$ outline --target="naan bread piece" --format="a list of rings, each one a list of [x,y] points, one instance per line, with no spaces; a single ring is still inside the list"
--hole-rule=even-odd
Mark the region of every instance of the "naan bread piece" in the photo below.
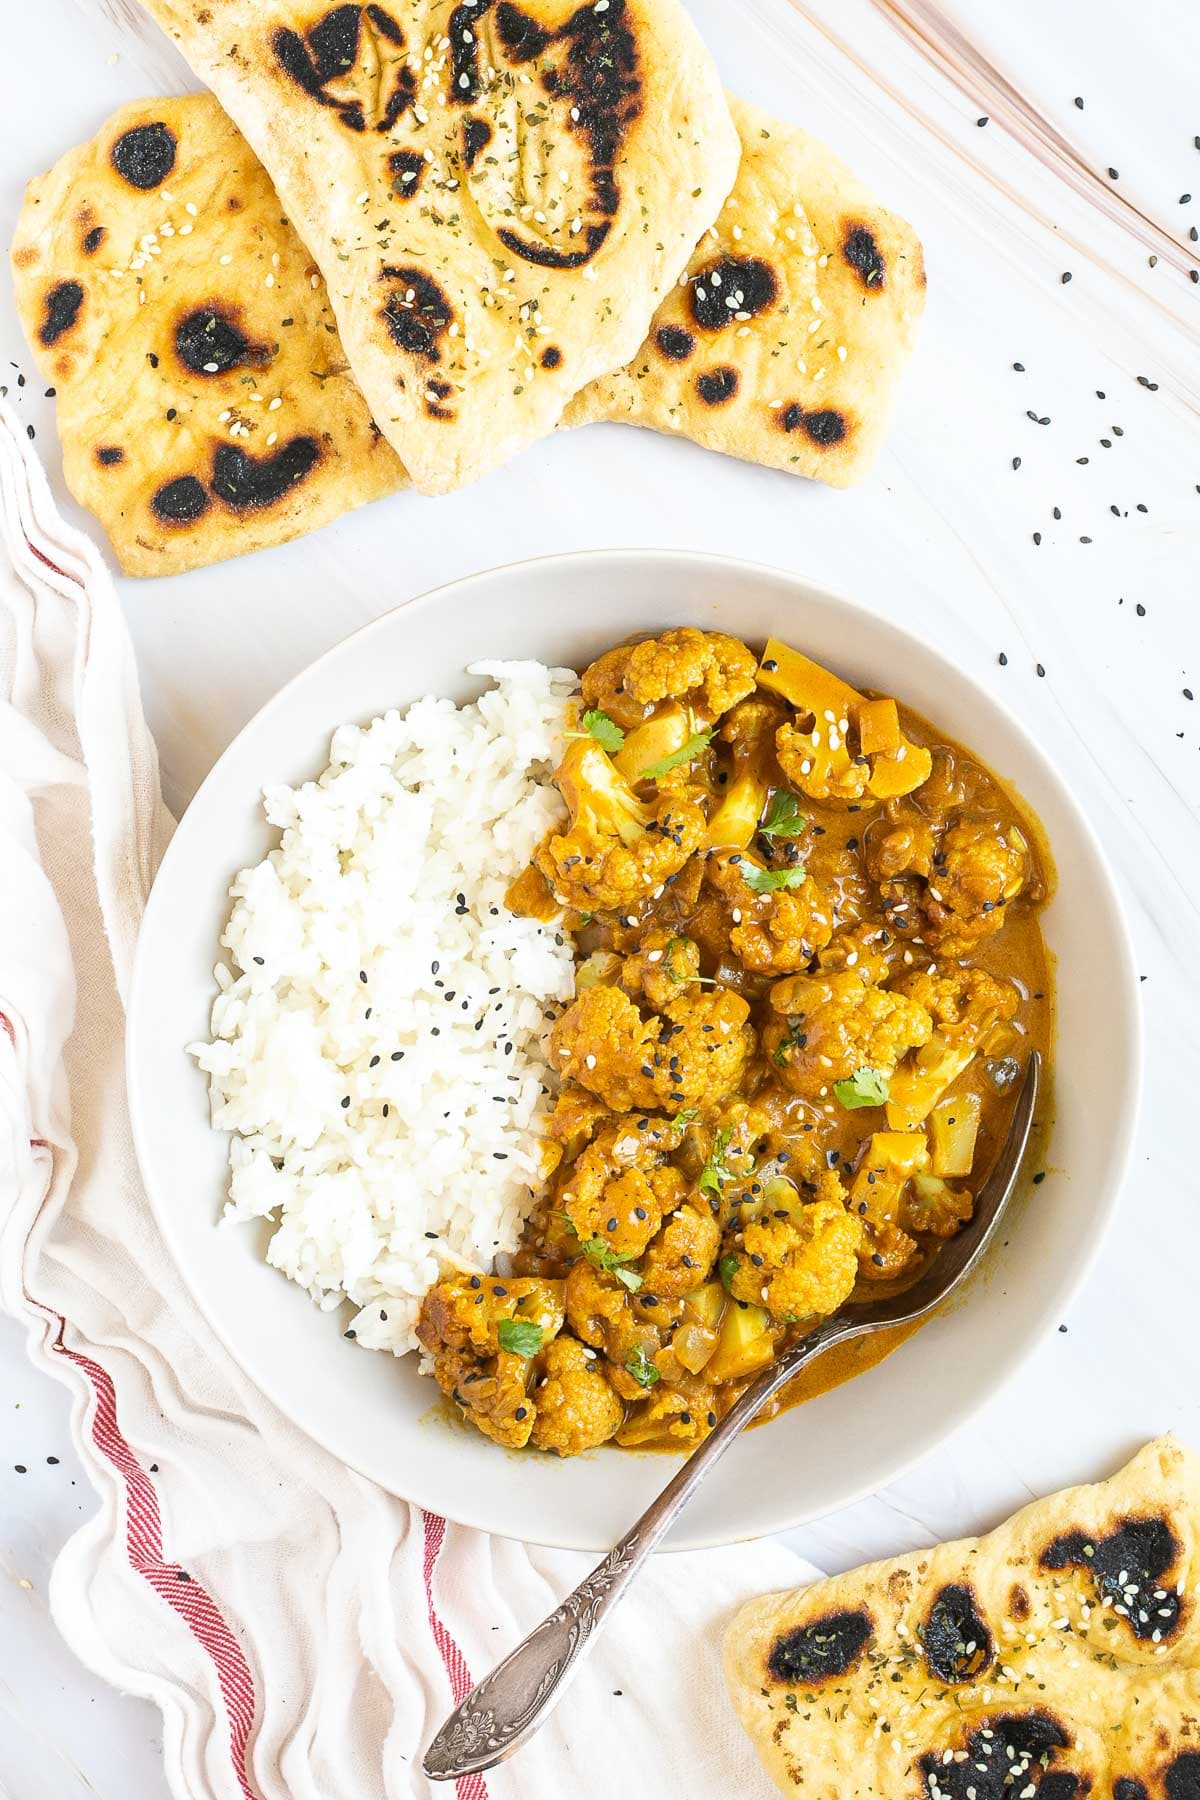
[[[678,433],[719,452],[841,486],[851,486],[865,476],[886,434],[901,374],[912,349],[924,304],[925,274],[920,243],[909,225],[880,206],[840,159],[814,137],[739,101],[730,100],[744,149],[738,179],[714,227],[703,237],[680,283],[660,307],[644,345],[627,367],[598,380],[575,399],[564,421],[571,426],[607,420]]]
[[[422,492],[442,493],[472,480],[552,429],[578,388],[633,356],[659,303],[731,189],[740,145],[713,63],[677,0],[413,0],[322,6],[314,0],[142,0],[238,123],[274,180],[283,205],[325,273],[343,344],[376,420]]]
[[[751,1601],[735,1617],[725,1640],[725,1673],[735,1705],[769,1772],[784,1793],[808,1800],[1086,1800],[1194,1800],[1200,1793],[1200,1634],[1196,1600],[1200,1578],[1200,1459],[1167,1437],[1151,1443],[1109,1482],[1070,1489],[1027,1506],[991,1534],[880,1562],[802,1590]]]
[[[88,143],[70,152],[28,188],[12,252],[18,310],[41,371],[54,387],[67,486],[101,520],[123,570],[134,575],[170,574],[285,541],[405,484],[404,470],[373,422],[341,348],[322,278],[285,217],[266,173],[211,94],[128,104]]]

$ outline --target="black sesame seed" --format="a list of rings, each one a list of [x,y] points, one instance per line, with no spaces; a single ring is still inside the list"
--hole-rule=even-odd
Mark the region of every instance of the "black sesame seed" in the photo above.
[[[519,1406],[514,1413],[514,1419],[519,1422],[524,1420],[528,1415],[528,1409],[524,1406]]]
[[[351,1103],[351,1099],[349,1095],[347,1095],[342,1098],[341,1105],[343,1109],[348,1109]]]
[[[1042,540],[1041,533],[1039,532],[1033,532],[1033,543],[1036,545],[1040,545]]]
[[[1119,179],[1119,174],[1118,170],[1110,166],[1107,172],[1110,179],[1115,181]]]
[[[1014,456],[1012,459],[1012,467],[1014,471],[1019,470],[1022,460],[1020,456]]]
[[[1019,362],[1014,362],[1012,365],[1013,370],[1017,372],[1025,372],[1025,366]]]
[[[1084,101],[1082,97],[1076,96],[1074,100],[1074,103],[1077,109],[1082,110],[1084,109]]]
[[[1046,673],[1045,667],[1039,662],[1036,666],[1036,673],[1039,678],[1044,678]]]
[[[397,1062],[401,1060],[404,1054],[404,1053],[401,1049],[391,1053],[390,1060],[393,1062]]]
[[[371,1057],[369,1065],[370,1068],[374,1068],[379,1064],[381,1060],[380,1056],[377,1054]]]
[[[998,662],[1001,667],[1006,667],[1008,664],[1008,658],[1006,653],[1000,652],[998,658]]]
[[[1064,285],[1068,284],[1072,279],[1072,273],[1069,271],[1064,271],[1061,275],[1061,283]]]
[[[1061,510],[1057,505],[1053,509],[1053,517],[1056,521],[1061,520],[1062,516]]]
[[[1039,1171],[1032,1177],[1034,1185],[1040,1185],[1045,1179],[1045,1171]]]

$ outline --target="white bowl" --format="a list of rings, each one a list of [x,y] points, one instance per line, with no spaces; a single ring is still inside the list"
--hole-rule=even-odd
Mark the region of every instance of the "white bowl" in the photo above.
[[[1017,1200],[1011,1228],[964,1300],[862,1377],[744,1436],[713,1474],[668,1541],[675,1548],[707,1546],[786,1529],[877,1489],[946,1437],[1000,1388],[1042,1333],[1057,1324],[1106,1227],[1129,1157],[1142,1061],[1136,979],[1120,904],[1093,834],[1055,771],[1012,717],[932,650],[887,623],[785,573],[711,557],[663,552],[610,552],[551,558],[471,577],[392,612],[340,644],[277,694],[228,748],[188,808],[160,869],[142,928],[129,1013],[129,1092],[139,1159],[162,1228],[199,1307],[248,1377],[321,1446],[396,1494],[462,1522],[533,1542],[592,1550],[607,1549],[668,1479],[675,1458],[604,1451],[571,1460],[503,1452],[467,1428],[446,1423],[414,1361],[361,1350],[341,1337],[339,1322],[261,1260],[265,1228],[217,1225],[226,1183],[226,1140],[209,1127],[206,1081],[182,1047],[205,1034],[230,877],[272,847],[259,803],[263,784],[308,779],[325,767],[332,730],[434,692],[464,703],[478,692],[463,665],[487,657],[528,657],[578,667],[627,634],[690,623],[723,629],[758,643],[775,632],[856,683],[893,692],[976,751],[1040,816],[1057,862],[1059,890],[1045,917],[1046,938],[1057,956],[1058,1029],[1045,1160],[1052,1176]]]

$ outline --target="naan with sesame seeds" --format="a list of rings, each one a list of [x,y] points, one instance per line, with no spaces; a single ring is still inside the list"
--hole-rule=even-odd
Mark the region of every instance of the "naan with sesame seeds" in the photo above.
[[[28,189],[11,252],[18,309],[41,372],[54,387],[67,486],[99,519],[126,574],[163,576],[285,541],[407,484],[393,449],[376,429],[341,346],[322,277],[285,217],[265,171],[211,94],[127,104],[89,142],[71,151]]]
[[[732,187],[741,148],[713,62],[678,0],[411,0],[402,6],[283,0],[142,0],[245,132],[326,278],[343,345],[375,418],[422,493],[445,492],[469,482],[554,428],[572,394],[634,354],[654,312]]]
[[[795,1593],[766,1596],[741,1608],[725,1637],[725,1670],[733,1701],[770,1774],[784,1793],[810,1800],[1086,1800],[1194,1800],[1200,1791],[1200,1458],[1168,1437],[1150,1443],[1112,1479],[1037,1500],[990,1534],[877,1563]]]
[[[564,423],[622,422],[685,436],[710,449],[838,486],[851,486],[866,474],[886,435],[899,380],[912,349],[924,303],[925,275],[921,246],[910,226],[879,204],[839,158],[812,136],[736,100],[730,104],[744,146],[738,179],[716,223],[701,240],[680,282],[660,307],[644,344],[629,365],[596,381],[573,401]]]

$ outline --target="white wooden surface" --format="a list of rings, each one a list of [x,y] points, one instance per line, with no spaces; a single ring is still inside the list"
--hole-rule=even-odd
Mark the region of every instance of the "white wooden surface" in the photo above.
[[[1124,886],[1145,981],[1147,1091],[1133,1176],[1095,1274],[1056,1334],[973,1425],[886,1493],[794,1535],[797,1547],[829,1569],[991,1523],[1035,1493],[1106,1472],[1150,1434],[1171,1427],[1200,1444],[1200,1386],[1194,1296],[1200,1241],[1191,1136],[1200,1048],[1196,889],[1200,883],[1200,711],[1184,692],[1200,688],[1200,394],[1198,246],[1187,235],[1200,216],[1200,19],[1192,0],[1143,0],[1132,31],[1126,0],[944,0],[690,0],[731,87],[822,134],[920,229],[931,279],[926,325],[889,452],[869,486],[845,496],[709,457],[684,445],[603,427],[545,444],[479,487],[438,502],[399,496],[290,547],[195,575],[123,588],[170,803],[179,810],[228,739],[283,680],[360,622],[428,587],[496,562],[594,545],[683,545],[789,565],[935,637],[1017,709],[1062,764],[1101,834]],[[63,1394],[28,1369],[15,1327],[0,1321],[0,1795],[5,1800],[160,1800],[153,1712],[97,1686],[69,1657],[46,1619],[45,1588],[54,1552],[91,1506],[69,1450]],[[0,209],[9,236],[24,182],[131,96],[190,85],[185,70],[123,0],[41,0],[6,17]],[[51,411],[31,368],[6,292],[0,296],[0,382],[14,394],[58,478]]]

